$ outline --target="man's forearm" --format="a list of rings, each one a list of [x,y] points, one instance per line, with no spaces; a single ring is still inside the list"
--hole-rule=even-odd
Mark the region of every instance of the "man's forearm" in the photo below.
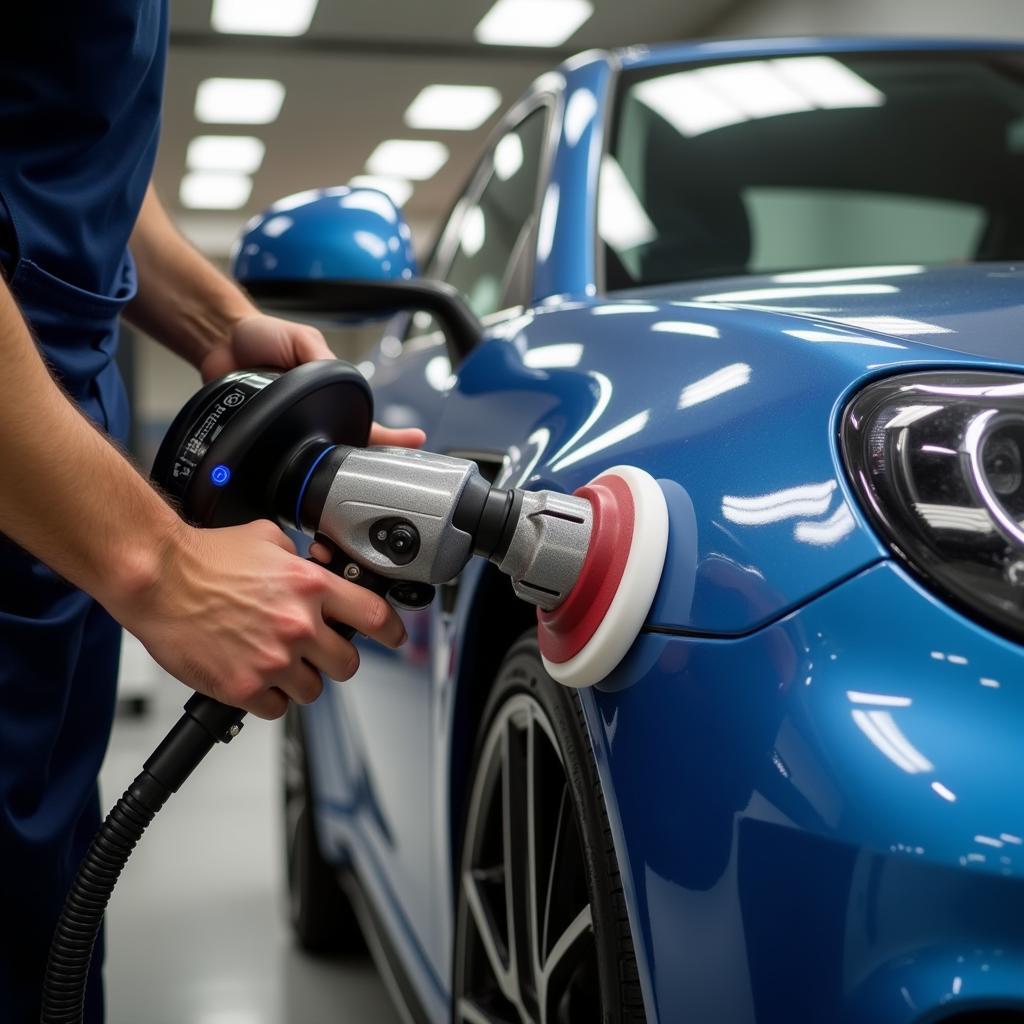
[[[155,190],[150,186],[131,238],[130,246],[139,270],[139,293],[126,311],[126,319],[198,367],[211,350],[228,339],[232,327],[240,320],[257,312],[241,290],[192,247],[177,231],[156,195]]]
[[[71,403],[49,374],[7,286],[0,279],[0,346],[5,358],[0,387],[0,531],[75,584],[94,596],[113,612],[152,585],[160,570],[161,560],[185,525],[124,457]]]

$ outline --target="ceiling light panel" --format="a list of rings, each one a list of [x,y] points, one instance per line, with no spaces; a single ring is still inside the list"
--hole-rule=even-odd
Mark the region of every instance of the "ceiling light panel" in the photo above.
[[[593,15],[593,7],[589,0],[498,0],[476,27],[474,34],[478,42],[494,45],[554,47],[565,43]]]
[[[191,171],[183,177],[179,192],[180,201],[183,206],[192,209],[221,210],[237,209],[242,207],[248,202],[252,188],[252,179],[243,174],[203,171]]]
[[[266,124],[275,121],[279,115],[285,95],[285,87],[281,82],[269,79],[211,78],[201,82],[197,90],[195,106],[195,116],[199,122],[221,124]]]
[[[191,140],[187,149],[186,162],[189,170],[233,172],[244,174],[253,174],[259,169],[265,154],[265,145],[261,139],[251,136],[226,136],[204,135]]]
[[[298,36],[308,31],[317,5],[317,0],[213,0],[211,23],[216,31],[224,33],[284,36]]]
[[[371,174],[389,177],[402,177],[417,181],[426,180],[434,176],[448,160],[449,152],[445,145],[437,141],[392,139],[381,142],[369,157],[366,167]]]
[[[355,187],[376,189],[388,195],[396,206],[401,208],[407,203],[412,194],[414,188],[411,182],[401,178],[372,175],[357,175],[350,180],[349,184]]]
[[[487,86],[445,85],[428,85],[423,89],[405,112],[405,124],[416,129],[439,130],[473,130],[479,128],[497,109],[501,102],[501,96],[497,89]]]

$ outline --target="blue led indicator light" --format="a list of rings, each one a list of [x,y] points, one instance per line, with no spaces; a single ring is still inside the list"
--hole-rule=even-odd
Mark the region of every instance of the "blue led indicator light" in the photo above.
[[[211,469],[211,481],[215,486],[222,487],[228,483],[231,477],[231,471],[226,465],[220,464]]]

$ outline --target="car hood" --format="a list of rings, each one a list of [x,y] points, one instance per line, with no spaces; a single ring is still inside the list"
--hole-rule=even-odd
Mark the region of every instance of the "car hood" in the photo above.
[[[849,269],[697,281],[629,292],[631,297],[735,309],[758,310],[796,316],[897,340],[1002,362],[1019,363],[1024,356],[1024,266],[1004,263],[927,268],[915,266]]]

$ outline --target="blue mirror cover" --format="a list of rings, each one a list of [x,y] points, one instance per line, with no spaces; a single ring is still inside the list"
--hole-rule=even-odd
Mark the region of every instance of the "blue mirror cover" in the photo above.
[[[309,279],[403,281],[414,279],[418,273],[409,226],[389,196],[378,190],[342,186],[304,191],[279,200],[247,223],[233,255],[232,270],[238,281]]]

